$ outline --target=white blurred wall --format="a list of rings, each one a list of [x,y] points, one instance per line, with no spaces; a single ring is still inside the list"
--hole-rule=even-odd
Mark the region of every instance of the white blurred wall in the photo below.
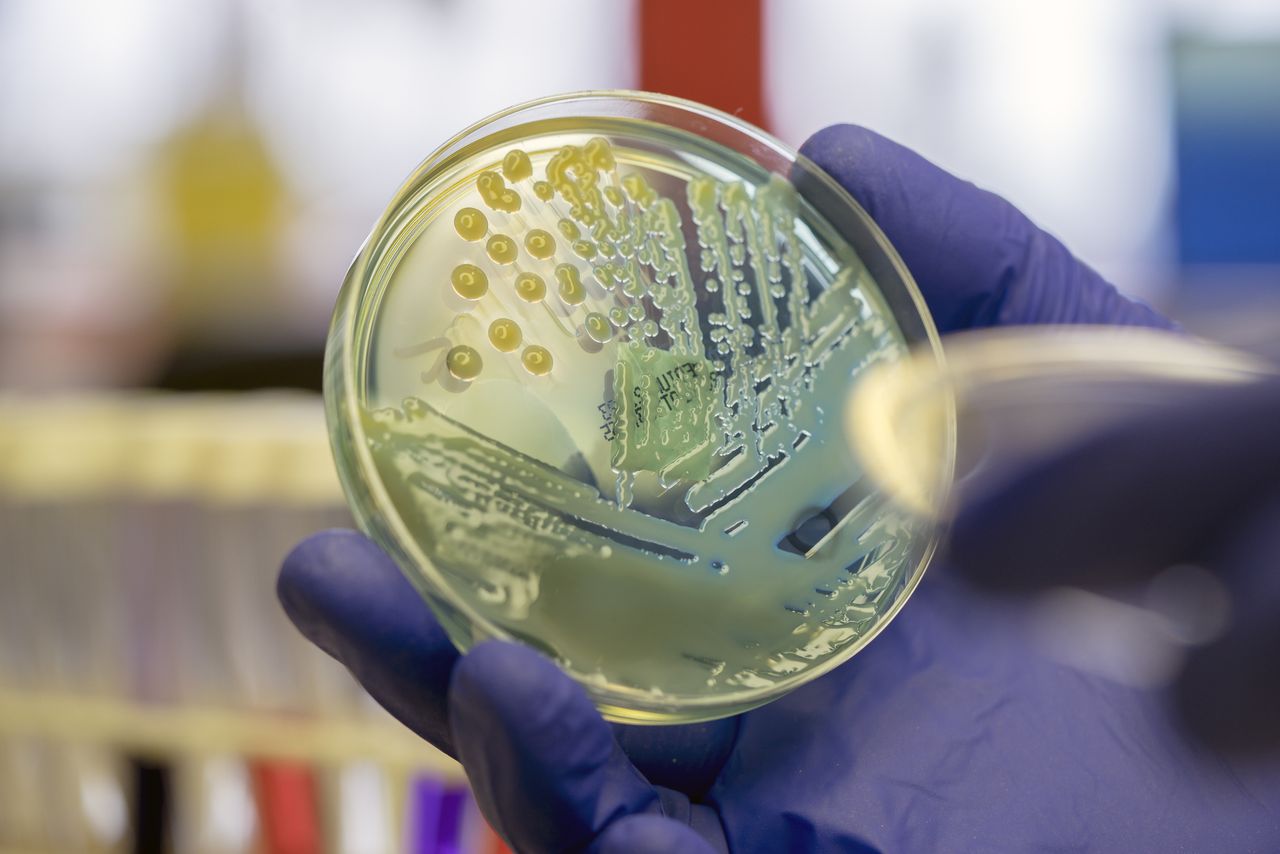
[[[263,301],[263,319],[279,341],[316,340],[322,333],[346,267],[397,186],[422,159],[457,130],[507,105],[551,93],[580,89],[634,87],[636,79],[631,0],[542,0],[530,4],[501,0],[210,0],[176,3],[159,0],[7,0],[0,7],[0,385],[93,385],[135,380],[167,346],[167,319],[151,317],[165,290],[163,223],[156,220],[153,158],[166,140],[199,117],[231,77],[284,182],[288,199],[275,299]]]
[[[197,119],[232,75],[249,118],[279,173],[288,200],[270,285],[278,292],[245,338],[317,343],[347,264],[401,179],[437,145],[465,125],[507,105],[558,91],[636,86],[635,0],[204,0],[176,3],[159,0],[9,0],[0,3],[0,385],[109,384],[138,378],[171,341],[173,323],[155,314],[171,281],[164,271],[164,214],[155,212],[153,159],[166,140]],[[794,145],[833,121],[862,123],[919,150],[942,166],[1005,195],[1130,292],[1159,301],[1170,278],[1171,121],[1167,45],[1177,30],[1245,40],[1280,35],[1280,2],[1270,0],[1076,0],[1070,4],[1012,0],[765,0],[765,83],[773,130]]]
[[[1007,197],[1130,293],[1159,300],[1171,260],[1166,223],[1171,182],[1170,96],[1166,52],[1169,36],[1178,29],[1252,39],[1280,32],[1280,4],[1272,0],[1078,0],[1070,3],[980,0],[766,0],[766,85],[774,128],[787,141],[797,144],[820,127],[837,122],[861,123],[916,149],[943,167]]]

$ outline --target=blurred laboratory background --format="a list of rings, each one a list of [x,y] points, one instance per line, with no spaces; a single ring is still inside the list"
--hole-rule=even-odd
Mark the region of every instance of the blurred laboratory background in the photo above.
[[[1196,332],[1249,348],[1280,342],[1280,5],[1272,0],[1089,0],[1052,4],[999,0],[225,0],[0,0],[0,852],[502,852],[502,844],[478,815],[458,768],[382,714],[341,669],[298,639],[274,603],[274,574],[290,543],[312,530],[348,522],[329,457],[317,393],[328,318],[346,267],[399,182],[435,147],[469,123],[516,102],[569,90],[637,87],[694,98],[760,124],[794,146],[825,124],[850,121],[876,129],[1015,203],[1128,293],[1151,302]]]

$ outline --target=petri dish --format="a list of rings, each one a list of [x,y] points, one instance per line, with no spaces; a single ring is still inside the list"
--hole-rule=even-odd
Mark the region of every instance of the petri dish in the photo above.
[[[1129,419],[1141,417],[1197,388],[1253,382],[1277,374],[1277,366],[1256,355],[1177,332],[1135,327],[1073,325],[1009,327],[956,333],[943,338],[946,360],[938,360],[928,348],[862,373],[846,405],[846,433],[856,458],[884,495],[912,513],[946,523],[968,498],[999,487],[1007,475]],[[954,448],[944,448],[954,434]]]
[[[740,120],[695,103],[640,92],[587,92],[554,97],[511,108],[466,129],[429,156],[397,192],[348,272],[334,315],[326,356],[326,414],[340,477],[359,525],[399,563],[461,650],[491,637],[523,642],[547,654],[584,685],[606,718],[633,723],[691,722],[725,716],[762,704],[826,672],[861,649],[902,607],[936,546],[936,526],[901,510],[872,486],[842,435],[843,404],[854,379],[874,363],[903,357],[913,345],[938,355],[937,334],[910,276],[873,222],[835,182],[793,150]]]

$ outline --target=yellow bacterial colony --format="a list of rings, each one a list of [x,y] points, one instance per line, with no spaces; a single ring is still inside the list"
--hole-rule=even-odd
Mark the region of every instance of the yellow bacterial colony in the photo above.
[[[619,336],[640,343],[664,333],[681,352],[702,356],[701,330],[695,312],[691,271],[673,260],[684,253],[679,216],[670,200],[659,197],[639,174],[620,175],[609,141],[597,136],[580,146],[566,145],[544,160],[545,179],[534,180],[534,161],[519,147],[505,153],[499,169],[484,169],[475,177],[474,190],[489,214],[468,203],[453,213],[454,230],[464,243],[483,246],[483,256],[472,254],[454,266],[450,278],[453,291],[465,300],[503,299],[506,287],[525,304],[546,300],[550,284],[557,303],[548,309],[549,322],[535,325],[545,330],[564,331],[566,319],[587,347],[605,344]],[[487,343],[501,354],[512,354],[525,342],[518,361],[531,376],[550,376],[555,361],[547,342],[537,343],[535,332],[506,315],[489,325]],[[478,357],[463,372],[448,370],[453,379],[471,381],[481,376]],[[555,232],[530,223],[553,222]],[[502,276],[501,293],[491,290]],[[487,259],[488,273],[479,265]],[[532,192],[521,194],[523,184]]]

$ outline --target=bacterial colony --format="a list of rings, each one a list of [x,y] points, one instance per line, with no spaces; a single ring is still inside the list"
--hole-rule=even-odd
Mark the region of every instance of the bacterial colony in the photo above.
[[[650,131],[616,123],[605,133],[530,130],[517,143],[486,148],[456,168],[448,185],[420,203],[381,262],[383,289],[369,346],[364,431],[380,476],[402,520],[445,584],[474,611],[503,631],[545,650],[590,686],[675,700],[768,687],[815,667],[867,633],[899,597],[928,537],[869,487],[840,434],[838,414],[855,376],[874,361],[903,354],[905,343],[869,274],[850,248],[810,212],[788,179],[746,170],[713,147],[691,157],[688,144],[654,144]]]

